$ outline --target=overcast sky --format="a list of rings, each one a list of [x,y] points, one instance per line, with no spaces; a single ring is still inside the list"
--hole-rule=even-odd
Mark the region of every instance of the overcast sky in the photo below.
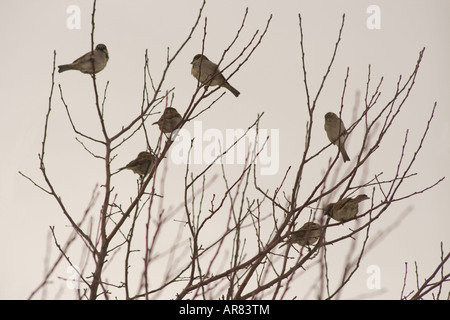
[[[258,113],[265,112],[259,127],[272,137],[264,163],[260,163],[261,184],[272,190],[278,186],[288,167],[298,165],[303,149],[307,113],[299,46],[298,13],[302,14],[307,67],[311,92],[316,91],[329,62],[344,12],[345,25],[336,60],[318,103],[313,143],[315,151],[329,143],[323,128],[323,115],[329,111],[338,112],[347,67],[349,72],[343,115],[344,123],[351,121],[358,91],[364,97],[369,63],[371,67],[373,86],[384,76],[380,104],[392,98],[399,75],[406,78],[414,69],[420,50],[426,47],[416,84],[398,123],[369,163],[368,177],[383,172],[387,180],[395,172],[406,130],[409,129],[408,160],[417,147],[433,105],[437,100],[437,109],[426,141],[411,172],[416,174],[398,195],[403,195],[428,186],[445,176],[445,180],[434,189],[391,207],[374,226],[374,234],[395,222],[402,212],[410,212],[399,226],[368,253],[343,298],[366,296],[389,299],[399,299],[406,261],[410,267],[409,289],[414,289],[413,266],[417,260],[421,278],[428,276],[439,262],[441,240],[447,252],[450,245],[450,214],[446,201],[449,194],[450,158],[450,72],[449,1],[281,1],[260,0],[248,1],[225,1],[209,0],[204,11],[208,24],[205,53],[210,60],[217,61],[234,37],[247,7],[250,11],[242,36],[224,61],[228,64],[258,29],[263,30],[269,16],[273,16],[267,35],[252,57],[229,82],[242,93],[237,99],[228,92],[215,106],[185,126],[185,133],[203,137],[203,144],[195,159],[196,168],[203,168],[208,162],[206,150],[210,136],[223,138],[239,129],[245,129],[255,121]],[[49,242],[53,260],[58,251],[49,239],[49,226],[55,226],[63,241],[70,228],[53,199],[19,175],[18,170],[43,184],[38,160],[50,90],[53,53],[56,49],[56,65],[69,63],[90,49],[92,1],[23,1],[2,0],[0,4],[0,137],[2,153],[0,160],[0,244],[3,260],[0,270],[0,299],[25,299],[42,279]],[[97,77],[101,95],[109,80],[106,102],[106,123],[112,133],[138,115],[142,100],[144,53],[148,49],[152,75],[158,80],[165,65],[167,46],[173,53],[186,37],[198,13],[202,1],[135,1],[99,0],[97,4],[95,42],[107,44],[110,56],[107,67]],[[79,218],[86,207],[96,184],[101,184],[104,176],[101,161],[93,159],[76,140],[60,98],[59,89],[55,86],[46,157],[49,174],[72,210]],[[89,76],[73,71],[56,74],[55,83],[62,86],[64,96],[80,129],[96,137],[101,135],[93,103],[92,82]],[[162,90],[175,88],[174,107],[183,113],[198,82],[190,75],[192,57],[201,51],[204,22],[203,18],[193,37],[172,66]],[[166,192],[170,191],[165,200],[166,206],[176,206],[182,198],[182,185],[178,181],[184,177],[185,166],[177,161],[177,155],[169,153],[167,160]],[[145,146],[144,136],[138,135],[125,144],[112,164],[112,168],[119,168],[134,158]],[[117,179],[117,191],[125,200],[135,192],[136,176],[125,171]],[[306,181],[325,170],[329,158],[335,155],[335,149],[328,148],[305,176]],[[366,286],[370,266],[380,267],[381,288],[373,290]],[[369,29],[372,14],[366,11],[374,3],[380,10],[379,28]],[[72,4],[80,10],[80,24],[73,28],[68,10]],[[351,138],[346,148],[353,160],[358,150],[357,138]],[[243,166],[230,158],[225,168],[238,172]],[[154,125],[149,133],[155,143],[160,131]],[[48,297],[56,296],[59,286],[55,285]],[[66,277],[65,265],[58,277]],[[339,252],[333,252],[329,253],[339,260]],[[65,297],[75,297],[67,291]],[[102,148],[93,146],[100,153]]]

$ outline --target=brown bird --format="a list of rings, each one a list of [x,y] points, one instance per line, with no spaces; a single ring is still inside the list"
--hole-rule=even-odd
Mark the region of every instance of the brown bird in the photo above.
[[[102,71],[105,68],[109,58],[108,50],[104,44],[98,44],[93,52],[89,52],[80,57],[70,64],[62,65],[58,65],[58,72],[60,73],[69,70],[78,70],[82,72],[82,73],[93,74],[94,72],[92,68],[92,61],[94,61],[94,64],[95,73]]]
[[[141,176],[144,176],[149,173],[156,161],[156,157],[151,153],[146,151],[142,152],[140,152],[137,157],[137,158],[128,163],[125,167],[120,168],[116,173],[124,169],[128,169]]]
[[[291,233],[288,240],[284,244],[280,246],[280,248],[288,243],[296,243],[302,246],[308,245],[312,245],[318,241],[321,235],[321,228],[322,228],[319,224],[312,222],[306,222],[300,229],[295,231]]]
[[[325,123],[324,127],[330,142],[335,145],[337,145],[342,156],[344,162],[349,161],[350,159],[345,149],[344,144],[346,140],[348,135],[345,127],[343,122],[336,114],[332,112],[325,113]]]
[[[177,127],[181,121],[182,120],[182,116],[178,113],[176,109],[171,107],[167,107],[164,111],[164,112],[158,121],[153,123],[153,125],[158,124],[159,128],[164,134],[173,132]]]
[[[239,96],[240,92],[230,85],[222,74],[217,65],[209,60],[207,57],[201,54],[196,54],[191,62],[192,66],[191,73],[202,84],[206,86],[206,88],[209,86],[219,86],[223,87],[227,89],[231,92],[237,97]]]
[[[353,218],[357,215],[358,211],[358,206],[359,202],[361,202],[365,200],[370,199],[367,195],[361,194],[352,199],[353,198],[344,198],[340,200],[336,203],[330,203],[325,209],[325,214],[331,217],[335,220],[340,222],[344,222],[349,220]]]

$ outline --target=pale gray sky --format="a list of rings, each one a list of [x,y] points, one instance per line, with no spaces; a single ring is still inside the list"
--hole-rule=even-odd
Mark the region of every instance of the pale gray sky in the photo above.
[[[241,37],[225,62],[238,53],[258,28],[262,31],[270,14],[273,18],[266,38],[249,61],[229,82],[241,92],[239,99],[228,93],[211,109],[185,128],[193,133],[195,128],[226,136],[226,130],[247,128],[255,120],[258,113],[265,112],[259,128],[278,133],[278,153],[275,174],[261,176],[260,184],[273,190],[280,182],[288,166],[297,166],[303,151],[306,111],[299,46],[298,12],[302,14],[306,56],[310,88],[315,93],[330,59],[344,12],[346,17],[342,39],[331,74],[319,100],[314,140],[316,151],[328,142],[322,126],[325,112],[338,111],[347,66],[350,70],[343,118],[350,122],[357,90],[364,94],[369,63],[371,65],[373,86],[384,76],[381,103],[390,100],[400,74],[406,77],[412,72],[421,49],[426,47],[416,84],[399,122],[370,162],[368,176],[384,171],[386,179],[394,173],[406,130],[409,129],[408,160],[418,144],[435,100],[438,104],[430,132],[411,172],[419,173],[400,191],[399,196],[428,186],[444,176],[448,178],[433,190],[393,206],[374,225],[374,234],[392,224],[407,207],[412,210],[397,228],[368,253],[355,277],[341,297],[350,298],[368,295],[378,298],[399,299],[406,261],[410,267],[409,289],[414,289],[413,264],[417,260],[421,278],[428,276],[439,262],[441,240],[448,252],[450,218],[446,198],[449,194],[450,158],[450,79],[449,1],[377,1],[381,14],[381,29],[369,30],[366,24],[369,15],[366,10],[374,1],[283,1],[283,5],[271,0],[235,1],[208,0],[204,14],[209,19],[205,53],[211,61],[217,61],[236,34],[247,6],[250,13]],[[0,1],[0,139],[3,152],[0,167],[0,244],[3,257],[0,275],[0,299],[25,299],[42,279],[50,226],[55,226],[62,243],[70,229],[54,200],[18,174],[19,170],[43,184],[37,155],[41,147],[44,120],[50,91],[53,50],[57,51],[56,64],[69,63],[90,49],[92,1]],[[107,44],[110,56],[107,67],[97,77],[102,96],[106,81],[110,81],[106,102],[107,127],[114,132],[138,114],[142,99],[144,52],[148,49],[152,74],[157,82],[165,65],[167,46],[173,52],[186,37],[197,15],[201,1],[103,1],[97,2],[95,42]],[[94,159],[76,142],[59,95],[59,90],[55,86],[47,149],[47,170],[62,197],[79,219],[86,207],[93,189],[103,179],[102,162]],[[101,133],[93,104],[92,82],[89,76],[73,71],[56,75],[55,85],[61,84],[65,98],[79,127],[89,134],[99,137]],[[196,81],[190,74],[192,56],[200,52],[204,19],[172,67],[162,90],[175,89],[174,107],[183,112],[195,89]],[[165,205],[177,206],[181,199],[185,166],[179,165],[169,156],[167,160],[166,193]],[[112,166],[118,168],[134,158],[145,145],[144,135],[138,135],[124,145]],[[117,192],[125,202],[135,191],[136,177],[127,171],[117,178]],[[326,167],[328,158],[335,155],[329,148],[304,177],[313,181]],[[381,273],[381,290],[367,289],[367,267],[377,265]],[[69,15],[66,11],[70,5],[79,5],[81,17],[80,29],[69,29],[66,24]],[[354,136],[346,147],[350,157],[355,156],[359,147]],[[341,253],[337,244],[329,249],[330,261],[339,261]],[[226,164],[227,171],[238,172],[243,166],[238,164]],[[63,284],[59,281],[49,292],[48,298],[52,298]],[[149,131],[155,144],[159,132],[155,126]],[[52,258],[57,257],[57,250],[51,241]],[[77,262],[81,255],[74,250],[71,257]],[[67,277],[64,263],[58,277]],[[75,295],[65,290],[63,297],[71,298]],[[292,291],[301,298],[305,293]],[[204,163],[194,167],[198,172]],[[293,181],[293,172],[286,182]]]

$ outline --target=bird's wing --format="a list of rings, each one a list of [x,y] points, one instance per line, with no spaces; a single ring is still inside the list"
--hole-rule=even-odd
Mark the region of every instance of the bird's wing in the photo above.
[[[91,60],[91,52],[89,52],[85,54],[74,61],[73,60],[73,64],[78,63],[84,60],[85,61],[89,60],[90,58]]]
[[[343,199],[342,199],[336,203],[334,204],[333,209],[335,210],[339,210],[343,208],[345,206],[350,202],[351,198],[345,198]]]

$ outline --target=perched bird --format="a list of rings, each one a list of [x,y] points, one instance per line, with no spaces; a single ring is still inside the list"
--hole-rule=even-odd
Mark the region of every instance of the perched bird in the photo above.
[[[153,125],[158,124],[160,130],[164,133],[170,133],[174,131],[177,126],[178,126],[182,119],[182,116],[178,113],[176,109],[171,107],[167,107],[164,111],[164,112],[158,121],[153,123]]]
[[[291,233],[288,240],[284,244],[280,246],[280,248],[288,243],[296,243],[302,246],[315,244],[319,239],[321,235],[321,228],[322,228],[319,224],[312,222],[307,222],[298,230]]]
[[[237,98],[239,96],[240,92],[230,85],[222,74],[217,65],[212,62],[205,56],[201,54],[196,54],[191,62],[192,66],[191,72],[194,77],[207,87],[211,85],[212,86],[220,86],[225,88],[232,92]]]
[[[62,65],[58,65],[58,72],[60,73],[69,70],[78,70],[84,73],[93,74],[94,72],[92,68],[92,61],[94,61],[94,64],[95,73],[102,71],[105,67],[109,59],[108,50],[104,44],[98,44],[93,52],[89,52],[80,57],[70,64]]]
[[[144,152],[140,152],[137,157],[137,158],[128,163],[125,167],[120,168],[117,172],[118,172],[124,169],[128,169],[133,171],[133,172],[142,176],[145,176],[150,171],[156,160],[156,158],[152,153],[145,151]]]
[[[332,112],[325,113],[325,123],[324,127],[328,137],[331,143],[338,146],[340,152],[342,156],[344,162],[349,161],[350,159],[345,149],[344,144],[346,140],[348,135],[345,127],[343,122],[336,114]]]
[[[325,214],[331,217],[335,220],[340,222],[344,222],[353,218],[357,215],[358,211],[358,206],[359,202],[370,199],[367,195],[361,194],[352,199],[353,198],[344,198],[340,200],[336,203],[330,203],[325,209]]]

